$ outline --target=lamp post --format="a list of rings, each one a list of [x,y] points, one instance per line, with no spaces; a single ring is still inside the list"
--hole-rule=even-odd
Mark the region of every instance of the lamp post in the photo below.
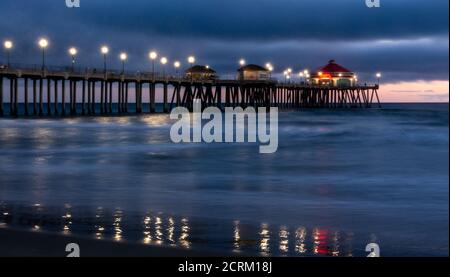
[[[381,77],[382,76],[380,72],[376,73],[376,74],[378,85],[379,86],[380,85],[380,81]]]
[[[240,66],[244,66],[246,63],[245,59],[241,59],[239,62]]]
[[[194,66],[195,61],[195,57],[193,56],[189,56],[188,58],[188,62],[192,68],[193,64]],[[191,83],[193,80],[193,76],[192,71],[190,75],[191,79]]]
[[[175,69],[176,73],[176,77],[179,77],[179,69],[181,65],[181,63],[179,61],[175,61],[174,64]]]
[[[6,52],[7,58],[7,65],[9,69],[10,66],[10,52],[13,47],[13,42],[9,40],[8,40],[4,42],[4,47]]]
[[[161,63],[163,68],[163,75],[164,79],[166,77],[165,72],[165,65],[167,64],[168,60],[166,57],[162,57],[160,60]]]
[[[273,77],[272,76],[273,66],[271,63],[267,63],[266,66],[266,68],[269,72],[269,78]]]
[[[152,74],[154,80],[155,74],[155,61],[158,57],[158,55],[156,51],[151,51],[149,54],[149,58],[151,59],[152,63]]]
[[[128,57],[126,53],[124,52],[123,51],[120,55],[120,59],[122,62],[122,74],[126,73],[125,72],[125,63]]]
[[[70,55],[72,59],[71,62],[71,71],[74,72],[74,68],[76,60],[76,56],[78,52],[76,48],[75,47],[71,47],[68,52],[69,52]]]
[[[47,39],[43,38],[41,38],[38,43],[40,48],[41,48],[42,52],[42,69],[44,72],[45,68],[45,51],[48,46],[49,43]]]
[[[109,48],[106,46],[102,46],[100,50],[103,55],[104,61],[104,72],[106,75],[107,69],[107,55],[109,52]]]

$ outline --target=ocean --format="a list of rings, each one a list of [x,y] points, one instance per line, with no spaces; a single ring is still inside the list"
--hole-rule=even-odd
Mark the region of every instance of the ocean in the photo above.
[[[131,116],[0,119],[0,227],[59,233],[100,239],[162,245],[208,251],[225,255],[232,254],[272,256],[366,256],[365,246],[369,243],[378,243],[381,256],[449,256],[449,121],[448,104],[384,104],[382,109],[315,110],[285,111],[279,113],[279,148],[275,154],[259,154],[258,144],[196,143],[173,144],[168,136],[172,122],[166,114]]]

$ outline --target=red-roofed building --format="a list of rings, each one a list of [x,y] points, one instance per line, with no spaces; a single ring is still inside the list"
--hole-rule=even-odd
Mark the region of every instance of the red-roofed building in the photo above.
[[[317,85],[328,86],[347,87],[354,86],[357,80],[355,73],[348,69],[336,63],[335,60],[330,60],[328,64],[320,68],[315,72],[311,73],[311,80],[312,84]]]

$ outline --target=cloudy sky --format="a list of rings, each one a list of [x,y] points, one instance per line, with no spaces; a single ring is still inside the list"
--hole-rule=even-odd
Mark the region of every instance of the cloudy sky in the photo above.
[[[171,61],[178,60],[185,62],[187,56],[192,54],[196,56],[199,63],[210,65],[224,77],[235,73],[240,58],[245,58],[248,62],[262,64],[273,62],[276,71],[281,72],[289,66],[297,70],[307,68],[312,70],[332,59],[358,73],[361,81],[374,82],[374,72],[382,71],[384,85],[382,91],[383,101],[448,101],[449,47],[448,10],[449,0],[381,0],[381,8],[367,8],[364,0],[81,0],[81,7],[76,9],[67,8],[64,0],[0,0],[0,39],[12,39],[15,43],[13,62],[32,64],[41,62],[36,40],[41,36],[47,36],[51,43],[48,53],[48,64],[62,65],[71,63],[66,50],[71,46],[76,46],[79,50],[78,65],[93,67],[102,67],[102,60],[98,48],[103,44],[109,45],[112,51],[108,63],[117,68],[121,67],[117,57],[122,50],[128,52],[130,58],[128,68],[134,70],[149,70],[150,64],[146,54],[154,48]]]

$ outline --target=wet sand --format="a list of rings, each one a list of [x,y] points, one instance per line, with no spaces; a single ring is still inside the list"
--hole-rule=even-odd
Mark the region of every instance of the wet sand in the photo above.
[[[99,240],[49,233],[38,231],[28,231],[0,228],[0,257],[66,257],[69,253],[65,251],[67,243],[77,243],[80,247],[80,256],[83,257],[185,257],[216,256],[212,253],[189,250],[172,247],[168,247],[121,242],[117,242],[105,240]]]

